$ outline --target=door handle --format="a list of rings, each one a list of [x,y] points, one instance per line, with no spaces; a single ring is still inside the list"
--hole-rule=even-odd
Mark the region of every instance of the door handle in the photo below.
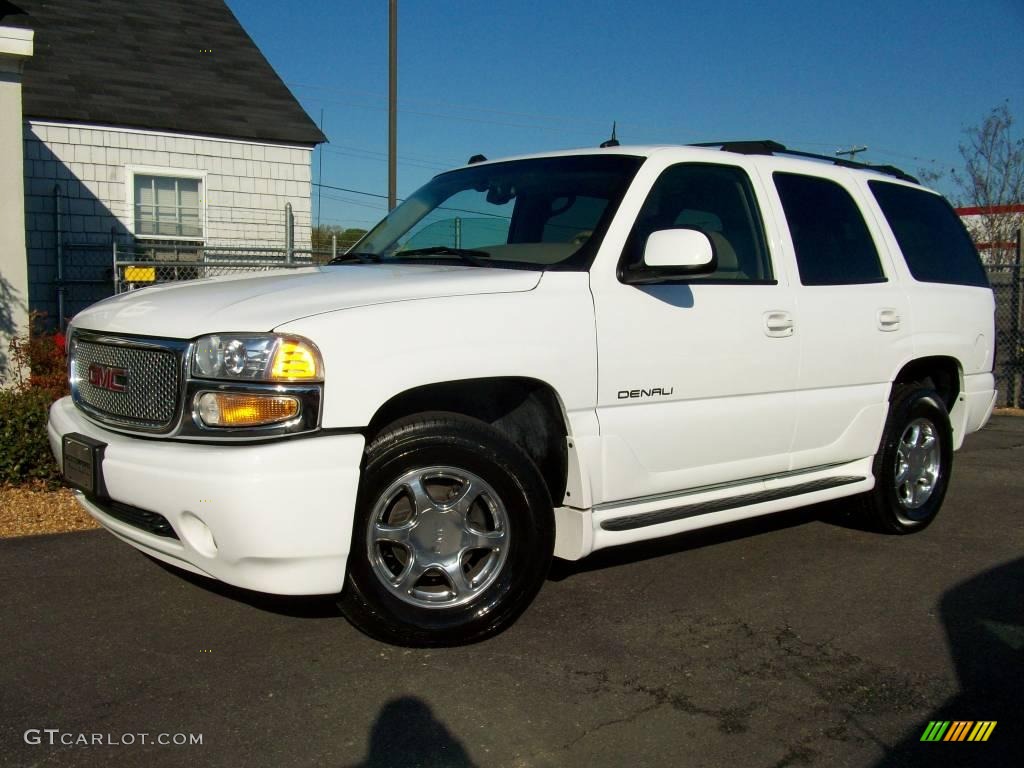
[[[884,332],[891,332],[899,329],[901,319],[898,311],[890,308],[879,309],[877,316],[878,328]]]
[[[788,311],[770,311],[764,313],[764,331],[767,336],[778,338],[787,337],[793,335],[794,331],[794,324],[792,316]]]

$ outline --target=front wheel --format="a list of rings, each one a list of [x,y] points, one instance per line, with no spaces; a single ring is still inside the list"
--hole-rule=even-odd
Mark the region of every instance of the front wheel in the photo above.
[[[357,506],[346,583],[341,596],[341,609],[353,624],[371,636],[395,644],[417,646],[455,645],[484,639],[509,625],[531,601],[544,581],[552,557],[554,534],[552,505],[541,475],[528,456],[487,423],[452,413],[432,413],[404,419],[385,428],[368,446]]]
[[[874,464],[875,488],[860,498],[864,516],[872,526],[888,533],[907,534],[922,530],[934,520],[943,502],[952,471],[953,449],[952,432],[946,407],[937,392],[922,387],[902,385],[894,391],[881,445]]]

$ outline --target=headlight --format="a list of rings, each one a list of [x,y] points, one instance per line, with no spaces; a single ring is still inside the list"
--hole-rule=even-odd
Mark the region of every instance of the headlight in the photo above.
[[[313,343],[300,337],[274,334],[216,334],[199,338],[194,347],[192,366],[193,375],[204,378],[241,381],[312,382],[323,380],[323,365],[319,351]]]

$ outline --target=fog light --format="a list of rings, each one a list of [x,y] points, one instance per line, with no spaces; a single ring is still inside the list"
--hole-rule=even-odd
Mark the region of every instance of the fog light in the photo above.
[[[300,412],[300,404],[298,399],[290,396],[235,393],[208,392],[200,395],[197,402],[197,410],[202,421],[207,427],[250,427],[267,425],[287,421],[298,416]]]

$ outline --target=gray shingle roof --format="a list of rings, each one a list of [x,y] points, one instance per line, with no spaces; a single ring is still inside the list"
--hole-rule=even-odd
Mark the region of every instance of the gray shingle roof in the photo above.
[[[25,66],[23,86],[23,109],[25,117],[310,145],[326,140],[222,0],[17,0],[28,15],[7,16],[2,24],[35,29],[35,53]]]

